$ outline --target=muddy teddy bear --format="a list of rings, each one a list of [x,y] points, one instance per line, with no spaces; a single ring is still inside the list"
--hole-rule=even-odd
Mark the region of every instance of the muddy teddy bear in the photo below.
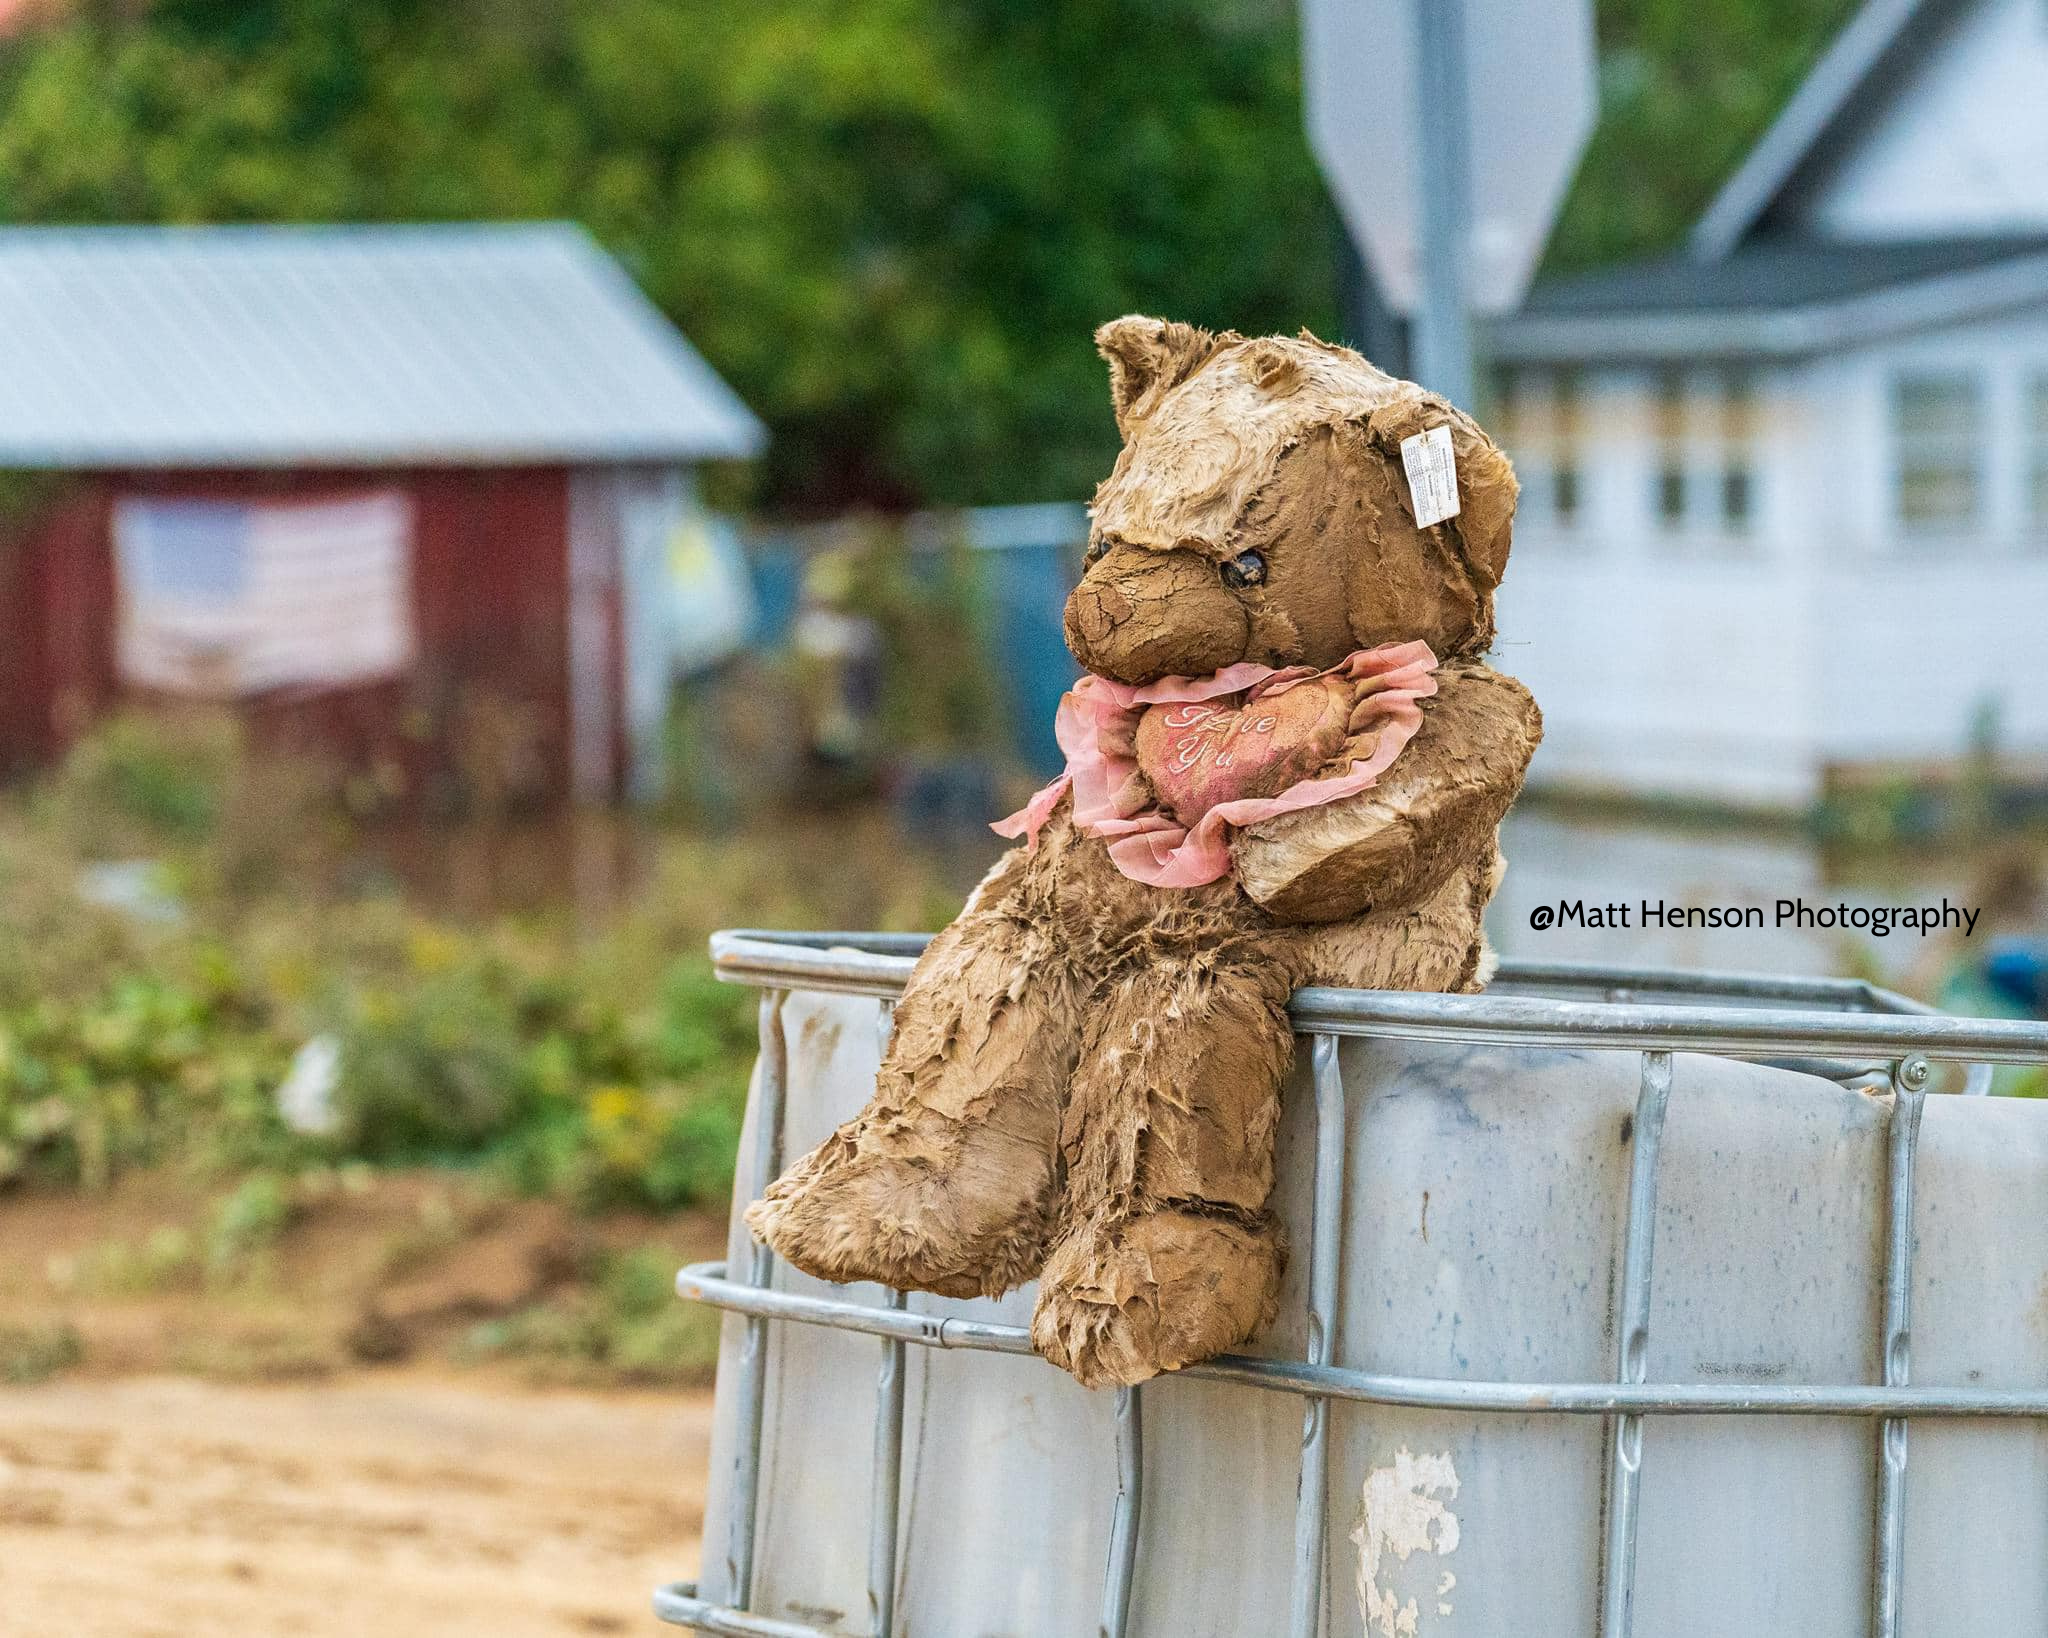
[[[1294,1049],[1286,1002],[1300,984],[1473,992],[1491,972],[1480,915],[1503,870],[1496,837],[1542,729],[1528,692],[1484,663],[1517,494],[1509,463],[1473,422],[1441,399],[1315,337],[1251,339],[1129,316],[1098,331],[1124,448],[1094,500],[1086,568],[1066,608],[1066,639],[1088,673],[1062,703],[1057,726],[1069,770],[997,830],[1021,838],[919,960],[899,1007],[873,1100],[749,1208],[748,1223],[780,1256],[813,1275],[967,1297],[998,1294],[1037,1277],[1033,1345],[1086,1385],[1132,1384],[1238,1345],[1271,1319],[1285,1246],[1268,1208],[1282,1090]],[[1456,514],[1419,528],[1402,447],[1444,427],[1454,468]]]

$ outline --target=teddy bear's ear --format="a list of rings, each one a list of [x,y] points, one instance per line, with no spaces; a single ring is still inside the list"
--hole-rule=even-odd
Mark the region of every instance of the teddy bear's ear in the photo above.
[[[1347,569],[1352,633],[1362,645],[1424,634],[1442,657],[1484,652],[1494,637],[1493,594],[1505,571],[1518,488],[1509,460],[1474,422],[1436,395],[1411,389],[1352,422],[1359,459],[1368,463],[1356,479],[1371,497],[1369,542]],[[1418,531],[1399,445],[1410,437],[1446,425],[1451,433],[1460,509],[1457,515]]]
[[[1460,474],[1461,510],[1457,525],[1468,555],[1496,587],[1503,577],[1512,541],[1513,520],[1519,496],[1519,485],[1508,457],[1469,417],[1453,411],[1451,422],[1454,452]]]
[[[1447,527],[1454,529],[1466,561],[1486,591],[1498,585],[1505,571],[1519,489],[1509,458],[1472,419],[1435,394],[1424,393],[1386,406],[1371,416],[1372,429],[1399,468],[1398,444],[1412,435],[1447,423],[1451,432],[1460,504],[1459,514]]]
[[[1210,332],[1187,324],[1130,314],[1104,324],[1095,332],[1096,347],[1109,365],[1112,402],[1120,431],[1128,433],[1129,427],[1155,397],[1185,379],[1209,354],[1217,340]]]

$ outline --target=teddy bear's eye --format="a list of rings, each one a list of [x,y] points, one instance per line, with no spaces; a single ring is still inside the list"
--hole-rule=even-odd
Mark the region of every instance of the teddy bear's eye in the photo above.
[[[1266,577],[1266,560],[1258,551],[1247,551],[1219,564],[1219,573],[1224,583],[1233,588],[1242,588],[1262,584]]]

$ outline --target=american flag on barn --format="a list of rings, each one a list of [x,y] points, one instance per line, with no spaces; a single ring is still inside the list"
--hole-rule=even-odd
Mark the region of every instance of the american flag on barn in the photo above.
[[[330,688],[402,676],[414,659],[411,583],[412,510],[404,492],[384,490],[341,501],[240,502],[131,499],[115,503],[114,526],[118,594],[117,663],[122,681],[169,693],[229,699],[289,688]]]
[[[0,229],[0,468],[62,475],[47,506],[0,527],[0,768],[47,760],[124,697],[169,696],[230,702],[259,722],[399,776],[408,791],[431,800],[457,780],[462,726],[483,706],[517,728],[537,795],[618,796],[655,778],[667,677],[691,653],[671,563],[707,534],[693,479],[699,463],[758,454],[760,424],[610,259],[579,228],[536,224],[373,228]]]

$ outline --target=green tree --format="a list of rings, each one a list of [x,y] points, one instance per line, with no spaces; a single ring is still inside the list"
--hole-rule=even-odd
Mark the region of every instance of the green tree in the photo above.
[[[364,221],[568,217],[589,225],[772,426],[754,498],[780,512],[1086,495],[1114,451],[1114,430],[1088,332],[1106,318],[1137,309],[1232,328],[1336,332],[1335,219],[1302,137],[1294,8],[1277,0],[627,0],[83,0],[0,42],[0,218],[18,221]],[[1553,245],[1551,266],[1569,268],[1670,246],[1772,116],[1855,0],[1600,0],[1604,116]]]
[[[1770,122],[1861,0],[1597,0],[1601,118],[1549,248],[1548,267],[1554,271],[1578,269],[1675,246]]]
[[[774,428],[759,498],[783,510],[1084,495],[1115,448],[1105,389],[1087,334],[1104,319],[1136,308],[1245,327],[1333,326],[1334,221],[1299,134],[1296,47],[1282,7],[1171,0],[980,0],[940,7],[923,0],[770,0],[739,7],[698,0],[470,0],[158,0],[154,6],[88,5],[0,46],[0,216],[37,221],[398,220],[570,216],[591,226]]]

